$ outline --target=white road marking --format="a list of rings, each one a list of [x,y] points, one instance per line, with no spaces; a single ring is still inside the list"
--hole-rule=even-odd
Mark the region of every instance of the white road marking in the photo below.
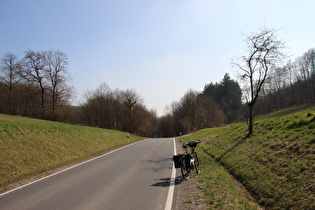
[[[169,190],[166,203],[165,210],[170,210],[172,209],[172,205],[174,193],[175,182],[176,170],[174,165],[174,161],[173,164],[171,178]],[[174,148],[174,155],[176,155],[177,151],[176,152],[176,147],[175,138],[173,138]]]

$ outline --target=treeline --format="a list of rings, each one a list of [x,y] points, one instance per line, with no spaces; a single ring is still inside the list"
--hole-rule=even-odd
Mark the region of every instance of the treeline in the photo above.
[[[231,77],[226,73],[222,81],[218,83],[214,83],[206,84],[203,91],[199,93],[198,91],[188,90],[186,94],[181,98],[179,102],[174,102],[168,107],[169,113],[159,119],[158,130],[159,135],[164,136],[177,136],[181,133],[184,134],[195,131],[200,129],[219,126],[227,123],[231,123],[239,120],[239,113],[241,106],[241,100],[242,94],[241,89],[238,83],[230,78]]]
[[[70,80],[70,76],[67,69],[68,63],[67,55],[61,51],[48,51],[36,52],[29,50],[25,52],[24,57],[20,59],[15,55],[11,53],[7,53],[1,58],[0,103],[0,113],[27,116],[36,118],[56,120],[57,119],[62,121],[69,112],[64,109],[69,109],[69,100],[72,95],[72,90],[68,83]]]
[[[103,128],[118,130],[137,134],[142,136],[155,137],[166,137],[179,135],[180,132],[184,134],[204,128],[218,126],[226,123],[230,123],[238,120],[238,112],[241,105],[241,91],[240,87],[236,81],[230,79],[228,73],[220,83],[211,83],[207,85],[202,93],[190,90],[183,96],[179,102],[173,102],[169,107],[168,115],[158,118],[155,111],[147,109],[143,103],[143,99],[133,90],[112,90],[104,83],[99,86],[96,90],[90,91],[85,94],[85,100],[82,104],[79,110],[78,116],[80,116],[81,124]]]
[[[157,119],[156,111],[149,111],[143,104],[143,99],[133,90],[117,90],[113,91],[103,82],[96,90],[87,92],[85,96],[85,102],[81,106],[79,112],[82,124],[90,126],[123,131],[140,135],[141,136],[152,136],[156,135],[155,130]]]
[[[81,105],[76,107],[71,105],[70,100],[73,95],[72,89],[69,85],[71,80],[68,71],[68,59],[66,54],[60,51],[51,51],[35,52],[28,49],[23,58],[19,59],[12,53],[5,54],[1,59],[0,102],[0,113],[18,115],[44,119],[55,120],[70,123],[124,131],[143,136],[154,137],[165,137],[176,136],[180,133],[184,134],[205,128],[219,126],[247,119],[248,110],[245,102],[248,94],[245,86],[242,91],[237,81],[232,80],[227,73],[220,82],[206,84],[201,92],[188,90],[180,100],[171,104],[167,108],[167,114],[159,118],[154,110],[148,110],[139,94],[133,90],[112,90],[104,83],[94,90],[87,92]],[[315,49],[310,49],[303,55],[281,67],[277,67],[275,72],[268,80],[262,90],[254,110],[255,115],[267,113],[271,111],[315,101]]]
[[[256,115],[267,113],[276,110],[282,109],[288,107],[310,103],[315,101],[315,49],[313,48],[307,51],[306,53],[292,61],[291,59],[286,65],[277,68],[275,72],[269,79],[268,83],[264,87],[260,99],[258,99],[257,104],[254,111]],[[242,91],[245,93],[247,91]]]
[[[239,84],[235,81],[230,79],[227,73],[221,82],[206,84],[202,92],[198,92],[190,90],[177,102],[172,103],[169,107],[169,113],[158,119],[158,133],[162,136],[176,136],[180,133],[184,134],[204,128],[213,127],[248,119],[248,106],[247,104],[249,91],[246,85],[241,92]],[[276,67],[275,71],[267,80],[262,89],[261,94],[257,101],[254,111],[254,116],[268,113],[273,111],[298,105],[307,104],[315,101],[315,49],[313,48],[308,50],[305,54],[301,56],[281,67]]]

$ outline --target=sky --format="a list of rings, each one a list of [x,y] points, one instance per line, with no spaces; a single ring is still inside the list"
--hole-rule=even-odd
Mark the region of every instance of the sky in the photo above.
[[[72,77],[71,84],[75,91],[75,98],[73,104],[78,105],[84,103],[84,94],[88,91],[93,91],[104,82],[113,90],[117,89],[122,90],[133,89],[142,97],[145,106],[150,110],[155,110],[160,117],[165,113],[165,107],[180,99],[189,89],[201,92],[206,84],[218,82],[222,80],[226,72],[232,79],[236,79],[237,70],[231,66],[231,60],[245,53],[244,34],[249,35],[256,32],[262,27],[278,29],[277,38],[285,42],[287,50],[292,59],[302,55],[309,49],[315,47],[315,28],[314,24],[315,16],[315,0],[309,0],[205,0],[70,0],[0,0],[0,56],[10,52],[22,58],[27,50],[39,51],[50,50],[60,50],[67,54],[69,61],[68,71]]]

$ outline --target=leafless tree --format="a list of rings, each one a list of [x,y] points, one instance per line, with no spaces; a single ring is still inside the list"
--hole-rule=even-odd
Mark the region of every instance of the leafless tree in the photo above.
[[[225,114],[224,113],[219,107],[215,101],[212,97],[204,94],[199,94],[197,98],[196,117],[196,125],[197,129],[200,129],[212,127],[223,125],[226,118]]]
[[[20,75],[25,79],[30,82],[34,82],[38,84],[40,88],[41,106],[41,118],[45,118],[45,89],[46,91],[45,82],[45,64],[46,66],[45,58],[42,52],[35,52],[31,50],[28,50],[25,55],[24,57],[23,64],[23,68],[20,72]]]
[[[297,75],[296,73],[297,80],[298,82],[303,83],[304,89],[302,95],[303,101],[307,101],[311,98],[315,98],[315,86],[313,82],[315,74],[315,49],[310,49],[302,56],[296,59],[296,69]],[[310,95],[307,94],[309,91]]]
[[[12,108],[13,92],[19,85],[18,79],[19,79],[18,73],[20,69],[20,65],[17,59],[17,56],[12,53],[6,53],[1,59],[1,67],[0,69],[2,74],[1,79],[5,87],[8,91],[7,105],[9,114],[12,114]]]
[[[277,38],[275,29],[268,29],[264,27],[264,28],[257,32],[245,37],[247,48],[246,54],[235,60],[231,62],[235,66],[240,70],[239,77],[249,86],[250,90],[250,97],[248,102],[249,112],[249,119],[248,136],[252,135],[253,129],[253,112],[254,106],[266,81],[273,71],[275,71],[277,62],[283,58],[284,43]]]
[[[89,125],[105,128],[118,130],[125,131],[139,135],[146,136],[154,136],[156,133],[156,129],[153,127],[157,125],[157,117],[154,111],[149,112],[143,104],[143,100],[137,92],[133,90],[124,90],[122,91],[117,89],[113,91],[105,84],[107,83],[102,83],[95,91],[91,91],[86,94],[86,101],[81,107],[83,117],[85,122]]]
[[[128,107],[129,113],[128,128],[129,132],[132,132],[134,129],[132,127],[134,119],[133,114],[133,107],[137,104],[142,101],[140,97],[136,92],[137,91],[131,90],[125,90],[127,91],[123,91],[122,94],[124,102],[124,104]]]
[[[191,89],[189,89],[181,99],[180,102],[181,109],[184,117],[181,120],[183,125],[190,131],[196,132],[196,122],[197,120],[196,118],[197,114],[196,116],[197,109],[196,111],[197,105],[197,100],[198,92]]]
[[[67,70],[68,64],[68,58],[66,54],[61,51],[46,51],[44,53],[46,65],[45,72],[45,76],[46,76],[49,83],[50,83],[49,88],[51,92],[52,108],[52,118],[55,119],[55,112],[56,106],[59,100],[63,97],[65,97],[69,95],[70,90],[66,84],[66,82],[70,80],[70,78]]]

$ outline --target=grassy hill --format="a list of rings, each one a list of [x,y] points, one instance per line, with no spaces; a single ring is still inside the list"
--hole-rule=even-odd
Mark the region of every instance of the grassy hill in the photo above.
[[[249,138],[245,138],[247,131],[247,123],[240,123],[218,128],[203,129],[187,137],[183,138],[185,142],[201,139],[202,143],[197,149],[201,162],[201,174],[196,177],[200,183],[208,204],[213,208],[223,208],[256,209],[257,205],[245,198],[241,191],[242,187],[233,181],[228,173],[230,173],[247,188],[258,203],[269,208],[278,209],[288,208],[315,209],[315,169],[315,104],[291,109],[287,109],[267,115],[257,117],[254,126],[254,134]],[[0,186],[2,190],[9,184],[58,167],[83,160],[98,155],[107,151],[127,144],[126,133],[110,130],[79,126],[15,116],[0,115]],[[143,138],[130,135],[131,142],[137,141]]]
[[[9,184],[58,167],[83,160],[100,154],[110,150],[127,144],[126,133],[117,131],[72,125],[23,117],[4,115],[0,114],[0,189],[4,190],[3,188]],[[144,138],[130,135],[130,142],[134,142]]]
[[[292,109],[289,109],[276,112],[266,116],[261,116],[257,118],[254,124],[254,134],[249,138],[245,138],[247,131],[247,123],[238,123],[224,127],[205,129],[199,131],[184,139],[186,142],[194,140],[201,139],[202,143],[198,151],[201,157],[201,170],[203,171],[197,178],[202,184],[202,188],[207,198],[207,202],[213,207],[227,208],[229,206],[244,206],[244,201],[231,194],[235,193],[230,186],[232,183],[221,177],[222,175],[217,172],[216,165],[212,162],[217,162],[224,166],[224,168],[246,187],[258,203],[268,208],[279,209],[288,208],[315,209],[315,104]],[[255,208],[246,204],[244,208]]]

